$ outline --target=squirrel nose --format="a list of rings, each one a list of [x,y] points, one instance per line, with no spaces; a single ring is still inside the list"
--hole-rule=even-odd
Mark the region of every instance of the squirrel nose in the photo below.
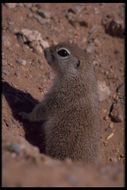
[[[50,52],[50,48],[45,48],[44,51],[44,56],[47,57]]]

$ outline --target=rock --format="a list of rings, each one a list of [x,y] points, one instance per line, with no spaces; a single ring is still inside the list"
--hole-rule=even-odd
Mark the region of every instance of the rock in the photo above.
[[[94,53],[95,51],[95,46],[93,42],[92,41],[87,43],[86,51],[89,53]]]
[[[77,14],[79,14],[83,11],[84,7],[85,6],[81,6],[83,5],[78,3],[75,7],[75,10]]]
[[[17,5],[17,3],[5,3],[5,4],[8,8],[12,8],[11,9],[16,7]]]
[[[117,88],[116,91],[120,104],[121,102],[124,106],[125,100],[125,88],[124,84],[120,84]]]
[[[38,10],[37,11],[37,12],[41,17],[47,19],[45,18],[50,18],[51,17],[51,13],[50,12],[45,10],[40,9]]]
[[[101,47],[101,41],[100,43],[99,39],[96,38],[94,41],[95,46],[97,47]]]
[[[72,9],[68,9],[68,11],[67,11],[65,16],[70,24],[74,27],[76,26],[76,19],[75,14],[76,14],[74,10]]]
[[[86,20],[83,20],[79,21],[80,26],[84,27],[88,27],[88,22],[84,21]]]
[[[121,106],[120,103],[116,102],[114,102],[111,106],[109,115],[110,117],[113,122],[122,122],[123,120],[123,111]]]
[[[43,25],[44,24],[48,23],[48,20],[47,20],[43,18],[39,15],[34,14],[34,18],[41,24]]]
[[[107,87],[105,81],[98,81],[98,85],[99,99],[100,101],[104,101],[106,99],[110,96],[111,92],[108,86]]]
[[[72,184],[70,185],[77,186],[78,184],[78,180],[76,176],[72,175],[68,175],[67,178],[67,180]]]
[[[125,158],[125,155],[124,154],[120,154],[120,158]]]
[[[125,114],[125,106],[124,108],[125,102],[125,89],[124,84],[120,84],[116,89],[116,98],[113,102],[110,108],[109,117],[110,115],[110,117],[113,122],[122,122],[124,120]]]
[[[100,13],[99,9],[95,7],[94,10],[95,15],[96,14],[100,14]]]
[[[36,9],[34,10],[32,9],[33,12],[32,17],[34,17],[39,23],[43,25],[44,24],[50,23],[51,13],[48,11],[40,9]]]
[[[114,127],[114,126],[112,122],[109,124],[109,128],[113,129]]]
[[[27,45],[35,51],[39,53],[42,53],[44,48],[45,48],[49,47],[49,43],[46,41],[42,39],[41,33],[40,33],[37,31],[35,30],[23,29],[20,31],[16,32],[16,34],[18,38],[20,41],[21,42],[22,42]]]
[[[109,15],[105,16],[102,20],[102,25],[104,26],[105,30],[105,32],[111,35],[112,36],[116,36],[122,38],[124,37],[125,33],[125,31],[122,21],[117,20],[116,22],[116,20],[113,16]]]
[[[76,10],[72,9],[74,8],[69,8],[68,11],[68,13],[71,13],[76,14]]]
[[[26,65],[27,61],[26,63],[26,60],[20,59],[20,58],[16,60],[16,63],[24,65]]]
[[[7,36],[3,35],[2,38],[2,42],[4,46],[8,48],[9,46],[10,48],[10,44],[11,45],[9,36],[5,35]]]
[[[99,40],[97,36],[98,36],[98,32],[100,29],[101,28],[97,25],[93,25],[91,29],[89,30],[87,40],[87,44],[86,48],[87,52],[92,53],[95,51],[95,45],[97,46],[101,45],[100,44]]]
[[[24,6],[30,8],[33,6],[33,3],[24,3]],[[21,4],[21,3],[20,2],[20,4]]]
[[[119,53],[120,55],[120,51],[117,49],[115,49],[114,52],[114,54],[118,55]]]
[[[43,47],[44,48],[48,48],[49,46],[49,45],[48,41],[42,40],[41,39],[41,44]]]
[[[9,151],[16,154],[17,155],[19,155],[21,151],[20,145],[18,144],[10,144],[5,147],[5,148]]]
[[[82,14],[76,14],[77,12],[75,9],[69,8],[68,11],[67,11],[65,16],[69,22],[73,27],[76,27],[77,24],[81,26],[82,27],[88,27],[88,22],[84,20],[84,18]]]

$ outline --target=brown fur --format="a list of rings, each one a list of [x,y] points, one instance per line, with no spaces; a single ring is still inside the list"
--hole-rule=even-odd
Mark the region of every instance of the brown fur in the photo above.
[[[37,105],[31,113],[21,113],[24,119],[28,119],[29,121],[46,120],[45,126],[46,146],[46,153],[51,156],[60,159],[70,158],[74,160],[83,160],[87,162],[91,162],[95,160],[97,155],[100,138],[100,127],[99,104],[97,90],[97,84],[92,64],[92,61],[88,53],[81,49],[75,44],[61,43],[56,46],[53,46],[45,50],[45,55],[48,61],[51,66],[56,72],[56,78],[52,87],[46,95],[41,103]],[[56,57],[56,50],[60,48],[60,47],[64,47],[70,51],[72,58],[64,63],[61,60],[61,58]],[[80,66],[77,68],[75,68],[78,60],[80,61]]]

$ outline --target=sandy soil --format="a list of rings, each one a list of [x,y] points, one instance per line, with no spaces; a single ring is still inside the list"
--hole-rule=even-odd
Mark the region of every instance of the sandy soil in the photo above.
[[[124,11],[125,5],[121,3],[107,4],[109,3],[77,3],[59,4],[46,3],[42,4],[34,3],[4,3],[2,6],[2,85],[3,88],[2,93],[2,186],[7,187],[23,187],[27,186],[32,187],[76,187],[80,186],[85,187],[120,186],[124,186],[124,92]],[[44,57],[43,49],[49,45],[58,43],[67,40],[75,42],[81,47],[87,49],[93,57],[93,62],[98,82],[101,106],[100,115],[102,122],[102,127],[103,133],[101,139],[101,148],[100,155],[101,159],[96,166],[86,165],[82,162],[73,162],[68,159],[64,161],[55,160],[45,155],[44,132],[41,127],[42,123],[31,123],[21,120],[17,115],[18,112],[23,111],[30,112],[34,106],[42,99],[52,83],[54,76],[53,72],[49,67]]]

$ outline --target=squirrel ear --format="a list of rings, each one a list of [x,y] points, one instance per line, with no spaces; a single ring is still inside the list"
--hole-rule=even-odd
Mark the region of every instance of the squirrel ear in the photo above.
[[[76,68],[78,68],[80,65],[80,60],[78,60],[76,64]]]

